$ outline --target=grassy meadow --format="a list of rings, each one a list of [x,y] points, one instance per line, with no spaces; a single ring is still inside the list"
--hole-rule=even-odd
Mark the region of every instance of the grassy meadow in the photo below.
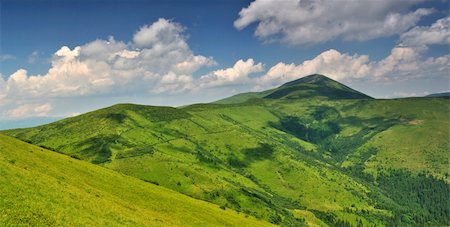
[[[0,185],[0,211],[0,225],[5,226],[27,225],[32,226],[99,226],[187,226],[220,225],[270,226],[270,224],[231,210],[224,210],[213,204],[191,198],[171,190],[82,161],[16,140],[10,137],[0,134]]]

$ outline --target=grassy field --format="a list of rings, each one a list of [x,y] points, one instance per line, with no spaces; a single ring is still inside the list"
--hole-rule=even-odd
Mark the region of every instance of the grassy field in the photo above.
[[[0,226],[28,225],[33,226],[58,226],[63,225],[86,226],[117,226],[121,225],[138,226],[200,226],[211,225],[218,226],[235,225],[258,226],[269,226],[269,223],[263,222],[228,209],[223,211],[216,205],[194,199],[165,188],[97,166],[56,153],[0,134],[0,202]]]
[[[314,75],[265,92],[239,95],[211,104],[199,104],[178,108],[121,104],[35,128],[11,130],[4,132],[25,141],[135,177],[190,196],[216,204],[223,209],[232,209],[249,216],[272,223],[293,226],[306,225],[352,226],[363,225],[447,225],[450,199],[448,182],[449,112],[449,100],[444,98],[424,98],[389,100],[376,100],[322,76]]]

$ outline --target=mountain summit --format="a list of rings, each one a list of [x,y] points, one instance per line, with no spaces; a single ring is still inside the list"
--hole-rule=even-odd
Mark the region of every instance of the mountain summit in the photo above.
[[[307,76],[291,81],[284,84],[281,87],[290,86],[301,84],[306,84],[304,83],[311,84],[324,84],[328,81],[339,83],[335,81],[326,76],[319,74],[314,74]]]
[[[300,84],[309,84],[326,85],[328,81],[328,83],[335,83],[340,84],[340,83],[328,77],[321,74],[314,74],[307,76],[288,82],[280,86],[283,87],[292,86]]]
[[[372,98],[360,92],[350,88],[340,83],[325,76],[318,74],[313,74],[284,84],[263,98],[278,99],[293,99],[304,98],[321,97],[325,97],[329,99],[369,99]]]
[[[373,99],[371,97],[353,89],[323,75],[317,74],[312,74],[284,84],[277,88],[260,92],[256,92],[244,93],[220,100],[216,102],[221,104],[238,103],[244,102],[253,98],[276,99],[293,99],[314,98],[316,97],[321,98],[325,98],[333,100],[342,99]]]

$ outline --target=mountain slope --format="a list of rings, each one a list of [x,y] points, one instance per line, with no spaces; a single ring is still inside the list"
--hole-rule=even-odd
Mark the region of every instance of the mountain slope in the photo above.
[[[215,104],[229,104],[242,103],[247,101],[251,99],[257,99],[261,98],[270,93],[270,92],[265,91],[267,92],[250,92],[237,94],[230,97],[229,97],[213,102]]]
[[[324,97],[330,99],[370,99],[372,98],[362,93],[352,89],[344,85],[325,76],[317,74],[313,74],[284,84],[267,95],[263,98],[278,99],[296,99],[303,98],[320,97]]]
[[[367,196],[367,189],[343,174],[335,173],[322,164],[311,161],[296,160],[288,157],[299,154],[291,148],[284,145],[282,141],[269,143],[271,134],[267,135],[259,131],[267,120],[274,120],[278,119],[268,111],[258,106],[236,106],[232,108],[223,108],[223,106],[195,105],[182,109],[122,104],[33,129],[10,130],[10,134],[39,145],[60,151],[75,157],[93,162],[123,173],[173,189],[189,195],[235,209],[254,216],[276,223],[283,221],[297,225],[302,223],[302,217],[296,218],[292,213],[285,210],[286,205],[301,211],[305,207],[298,202],[302,201],[314,210],[323,211],[334,210],[337,216],[345,217],[341,210],[354,204],[369,209],[375,209],[366,201],[359,202]],[[282,183],[277,175],[266,175],[267,171],[282,174],[286,168],[299,170],[289,174],[290,184],[282,187],[272,188]],[[239,119],[240,113],[235,111],[242,111],[259,115],[260,119],[255,119],[253,127],[235,121],[250,120],[251,115],[243,116],[248,119]],[[320,186],[313,192],[308,190],[309,185],[302,184],[299,180]],[[301,198],[291,201],[291,196],[300,190],[304,192]],[[340,185],[330,180],[329,177],[340,178],[347,186]],[[352,222],[356,223],[358,216],[349,214]],[[348,192],[346,187],[354,189],[357,194]],[[300,146],[302,142],[296,141],[293,146]],[[317,165],[323,167],[318,172]],[[245,144],[241,138],[246,138]],[[326,175],[322,177],[319,172]]]
[[[119,225],[158,226],[165,225],[188,226],[211,225],[239,225],[256,226],[265,225],[269,227],[269,223],[258,221],[251,217],[245,217],[231,210],[222,210],[218,206],[194,199],[167,189],[126,176],[117,173],[113,171],[65,156],[0,134],[0,198],[0,225],[4,226],[15,225],[36,225],[40,226],[55,225]]]
[[[265,95],[246,94],[252,97],[251,101],[228,104],[197,104],[181,108],[161,107],[121,104],[39,127],[6,131],[9,135],[74,156],[147,181],[158,183],[162,186],[275,223],[296,226],[319,221],[332,226],[343,224],[386,225],[446,225],[449,221],[445,214],[448,210],[448,172],[449,121],[448,117],[449,105],[448,100],[437,98],[425,98],[390,100],[356,99],[350,97],[366,97],[321,76],[311,76],[259,94]],[[330,90],[333,85],[345,95],[338,99],[325,97],[324,87]],[[304,98],[291,98],[306,90],[301,86],[309,86],[312,93],[321,95]],[[278,98],[266,98],[275,91],[296,87]]]
[[[314,74],[289,82],[288,82],[277,88],[260,92],[254,92],[238,94],[224,99],[219,100],[213,103],[223,104],[241,103],[251,99],[259,98],[274,99],[299,99],[323,97],[327,99],[372,99],[371,97],[348,87],[323,75],[318,74]]]

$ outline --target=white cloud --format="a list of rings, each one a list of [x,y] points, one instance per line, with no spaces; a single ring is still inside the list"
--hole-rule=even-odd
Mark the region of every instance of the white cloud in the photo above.
[[[192,88],[192,74],[200,68],[216,64],[212,58],[199,55],[194,55],[186,42],[186,38],[183,34],[184,28],[177,23],[164,19],[160,19],[154,23],[142,27],[134,34],[132,42],[126,43],[110,37],[106,40],[98,39],[80,46],[72,48],[64,46],[54,53],[51,62],[51,68],[44,75],[29,75],[26,69],[19,69],[7,79],[0,79],[0,105],[9,107],[18,110],[9,115],[17,115],[26,108],[31,109],[24,104],[47,100],[58,99],[65,97],[75,97],[97,95],[144,94],[150,92],[157,93],[166,92],[170,93],[184,91]],[[24,111],[28,114],[37,113],[32,111]],[[21,109],[14,108],[21,104]]]
[[[192,80],[192,73],[202,67],[216,64],[212,58],[193,54],[186,42],[182,33],[183,29],[179,24],[160,18],[157,22],[143,27],[134,35],[134,42],[128,43],[117,41],[111,37],[107,40],[96,40],[86,44],[72,49],[65,46],[61,47],[54,55],[52,59],[52,66],[45,75],[28,75],[27,71],[23,69],[18,70],[2,83],[5,88],[0,91],[0,96],[6,96],[13,99],[27,99],[51,97],[69,97],[126,92],[140,92],[155,91],[176,92],[178,88],[167,82],[169,76],[171,81],[188,82]]]
[[[412,47],[396,47],[391,50],[390,55],[380,61],[373,63],[370,74],[377,78],[388,80],[406,80],[421,77],[431,77],[448,76],[450,69],[450,55],[448,54],[443,56],[424,58],[419,49]]]
[[[439,57],[431,57],[424,59],[416,48],[408,47],[395,47],[387,57],[379,61],[370,61],[368,55],[350,55],[333,49],[323,52],[314,58],[297,65],[293,64],[286,64],[281,62],[270,68],[266,74],[256,79],[256,85],[255,89],[263,89],[279,85],[292,80],[315,73],[323,74],[338,80],[347,80],[363,78],[372,81],[385,81],[389,82],[401,80],[406,80],[420,77],[447,76],[450,69],[450,55],[446,55]]]
[[[262,63],[255,64],[254,59],[250,58],[245,61],[243,60],[239,60],[235,63],[233,67],[225,69],[216,70],[208,74],[201,77],[199,83],[199,87],[215,87],[241,84],[249,82],[249,75],[255,73],[261,72],[265,69]]]
[[[7,93],[3,91],[6,91],[6,81],[4,79],[2,74],[0,72],[0,108],[5,101],[6,94]],[[1,92],[2,91],[4,92]]]
[[[24,104],[17,107],[8,111],[7,111],[6,115],[10,118],[17,119],[25,118],[33,116],[34,117],[43,117],[48,116],[49,112],[53,109],[50,103],[46,103],[44,104]]]
[[[430,26],[417,26],[406,32],[400,36],[400,41],[401,45],[412,46],[418,46],[418,47],[436,44],[446,45],[450,45],[450,17],[446,17],[438,20]]]
[[[180,93],[191,89],[194,87],[193,83],[193,79],[191,76],[187,75],[178,75],[172,72],[168,72],[170,73],[163,75],[161,80],[159,82],[151,91],[157,93],[161,93],[170,91],[173,93]]]
[[[162,18],[151,25],[142,26],[139,31],[134,34],[133,40],[136,46],[143,48],[151,48],[155,50],[157,49],[160,51],[166,51],[169,49],[183,49],[188,47],[185,41],[185,38],[182,33],[184,29],[180,24],[172,22]]]
[[[256,0],[250,4],[247,8],[243,8],[239,13],[239,18],[234,22],[234,26],[238,29],[243,29],[253,23],[258,23],[255,33],[256,36],[267,41],[279,41],[291,44],[314,44],[324,42],[338,38],[345,40],[368,40],[381,37],[388,37],[394,35],[400,34],[412,27],[424,16],[430,14],[433,10],[421,8],[414,11],[409,11],[409,8],[423,0],[414,0],[394,1],[390,0],[362,1],[342,0],[338,1],[316,0],[285,0],[281,1],[271,0]]]
[[[327,75],[334,79],[360,78],[366,76],[370,73],[371,64],[369,63],[369,59],[367,55],[353,55],[343,54],[336,50],[332,49],[321,53],[313,59],[305,61],[299,65],[291,64],[286,64],[281,62],[270,68],[266,74],[260,78],[258,78],[258,84],[263,87],[268,87],[281,84],[288,81],[300,78],[300,77],[316,73]]]

